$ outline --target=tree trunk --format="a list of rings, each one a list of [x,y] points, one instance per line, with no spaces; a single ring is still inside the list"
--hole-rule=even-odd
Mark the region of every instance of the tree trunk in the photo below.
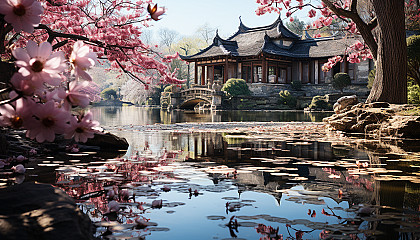
[[[398,0],[372,0],[375,13],[377,17],[378,23],[377,29],[378,35],[377,34],[378,49],[376,61],[376,76],[369,96],[367,102],[385,101],[391,103],[407,103],[407,65],[404,8],[404,1]]]

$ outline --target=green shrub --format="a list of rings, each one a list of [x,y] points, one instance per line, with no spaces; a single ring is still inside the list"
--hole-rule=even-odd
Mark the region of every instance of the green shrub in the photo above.
[[[251,92],[248,87],[245,80],[241,79],[230,79],[223,85],[222,90],[223,91],[224,91],[230,96],[249,95],[251,95]]]
[[[112,99],[116,100],[118,97],[117,98],[117,93],[115,89],[111,88],[108,88],[104,89],[101,93],[101,98],[105,100],[112,100]]]
[[[291,83],[291,88],[296,91],[300,91],[302,87],[302,85],[301,81],[297,80],[293,81]]]
[[[407,76],[411,78],[418,86],[420,83],[420,35],[415,35],[408,38],[407,39],[407,61],[408,59],[407,66]]]
[[[332,84],[333,88],[340,90],[341,93],[343,93],[343,89],[348,86],[351,85],[351,80],[350,76],[346,73],[337,73],[336,75],[335,73],[333,80],[332,79]]]
[[[372,88],[374,80],[375,80],[376,70],[376,68],[375,68],[371,70],[370,71],[368,77],[368,83],[367,87],[370,89]]]
[[[169,85],[165,87],[163,92],[172,92],[172,85]]]
[[[311,103],[308,107],[311,109],[316,110],[332,110],[332,106],[329,102],[328,104],[327,96],[314,96],[312,99]]]
[[[290,107],[296,107],[297,101],[296,97],[290,94],[290,92],[286,90],[281,90],[279,93],[279,103],[282,105],[286,105]]]
[[[408,103],[413,104],[420,104],[420,87],[418,85],[414,84],[411,82],[409,82],[408,85]]]

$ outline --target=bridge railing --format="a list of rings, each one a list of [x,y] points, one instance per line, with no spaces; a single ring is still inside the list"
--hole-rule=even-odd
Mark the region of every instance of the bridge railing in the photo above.
[[[181,97],[185,99],[187,98],[196,97],[207,98],[211,98],[212,94],[213,94],[214,90],[212,89],[201,87],[195,87],[191,88],[180,91]]]

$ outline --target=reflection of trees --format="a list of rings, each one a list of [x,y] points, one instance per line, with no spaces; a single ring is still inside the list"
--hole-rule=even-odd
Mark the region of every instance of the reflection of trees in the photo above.
[[[113,116],[117,114],[118,111],[119,113],[120,108],[114,107],[107,107],[103,109],[105,110],[104,111],[108,117],[109,117]]]

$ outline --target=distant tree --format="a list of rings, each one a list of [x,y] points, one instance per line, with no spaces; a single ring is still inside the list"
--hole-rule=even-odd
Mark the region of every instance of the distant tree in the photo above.
[[[112,88],[108,88],[104,90],[101,93],[101,97],[105,100],[114,100],[118,99],[116,90]]]
[[[200,38],[196,37],[183,37],[177,42],[173,44],[173,50],[185,56],[191,55],[197,53],[198,51],[206,46],[206,44],[204,40]],[[173,60],[173,63],[174,67],[178,68],[178,79],[187,79],[187,84],[189,87],[189,83],[191,76],[191,71],[190,64],[188,64],[184,61],[180,60]]]
[[[159,32],[160,43],[168,48],[169,52],[169,53],[173,53],[172,46],[176,41],[179,35],[179,33],[173,30],[168,29],[164,28],[166,29],[160,29]]]
[[[245,80],[241,79],[229,79],[223,86],[221,90],[226,92],[228,95],[233,96],[246,95],[250,95],[251,93]]]
[[[407,76],[413,80],[415,84],[420,85],[420,35],[415,35],[417,36],[412,36],[407,39],[407,58],[408,62],[407,67],[408,65],[407,72]]]
[[[303,32],[306,27],[306,23],[300,20],[296,17],[292,22],[287,22],[286,25],[287,28],[296,34],[301,35],[303,35]]]
[[[343,93],[343,89],[348,86],[351,85],[351,80],[350,76],[346,73],[337,73],[336,75],[335,73],[333,80],[332,79],[332,84],[333,88],[340,90],[341,93]]]
[[[211,41],[214,37],[215,35],[216,29],[212,27],[207,23],[205,23],[197,29],[197,32],[201,37],[207,44],[207,45],[211,43]]]

